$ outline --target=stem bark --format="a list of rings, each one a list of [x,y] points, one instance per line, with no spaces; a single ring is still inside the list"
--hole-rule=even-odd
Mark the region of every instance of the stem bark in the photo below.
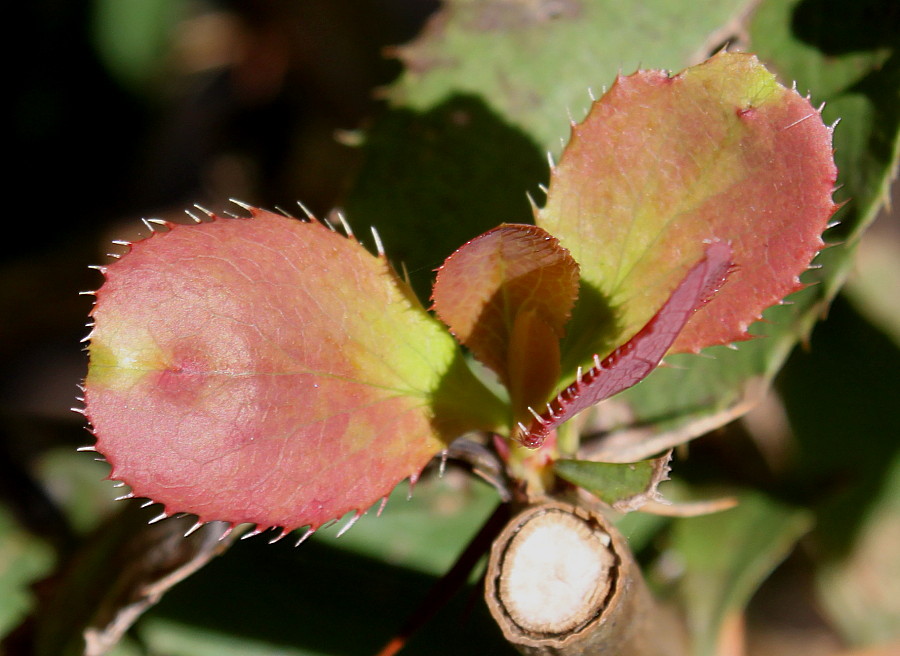
[[[683,656],[687,653],[684,627],[672,610],[659,604],[651,594],[624,539],[611,523],[599,513],[557,502],[545,502],[527,507],[512,519],[494,542],[487,571],[485,594],[489,609],[508,640],[525,656]]]

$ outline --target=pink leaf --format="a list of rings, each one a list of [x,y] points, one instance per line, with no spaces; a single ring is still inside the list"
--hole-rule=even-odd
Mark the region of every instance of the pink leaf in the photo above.
[[[584,122],[573,127],[572,137],[552,175],[546,206],[538,214],[535,221],[559,239],[581,266],[582,292],[568,331],[564,367],[572,370],[593,352],[605,353],[633,336],[659,308],[702,251],[704,241],[718,239],[730,243],[735,270],[723,292],[695,314],[673,344],[672,352],[695,352],[705,347],[749,338],[748,325],[759,319],[762,311],[802,287],[799,278],[823,244],[820,237],[836,207],[830,198],[837,177],[832,155],[831,132],[809,100],[784,87],[752,55],[724,53],[674,75],[661,71],[641,71],[618,80],[592,108]]]
[[[314,221],[306,223],[254,209],[250,219],[219,219],[193,226],[177,226],[132,245],[128,253],[105,269],[106,281],[97,294],[85,396],[87,414],[97,437],[97,448],[113,466],[109,477],[127,482],[135,495],[164,504],[166,513],[190,512],[204,521],[216,520],[290,529],[306,525],[315,528],[350,511],[362,511],[388,493],[403,477],[415,478],[429,459],[462,431],[491,427],[491,397],[466,370],[452,337],[420,306],[416,305],[383,256],[373,256],[357,243]]]
[[[435,311],[457,338],[482,362],[495,371],[510,391],[514,415],[523,415],[528,405],[544,402],[554,390],[559,378],[559,343],[578,291],[578,266],[556,239],[537,226],[504,224],[473,239],[454,252],[439,269],[433,295]]]

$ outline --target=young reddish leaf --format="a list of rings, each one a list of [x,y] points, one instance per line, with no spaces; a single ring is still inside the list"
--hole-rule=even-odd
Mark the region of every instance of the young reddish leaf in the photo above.
[[[593,107],[584,122],[573,127],[572,138],[552,176],[546,206],[537,213],[536,222],[556,236],[580,264],[583,286],[564,348],[565,367],[571,370],[592,352],[605,353],[630,338],[660,307],[693,262],[701,256],[704,241],[719,239],[732,245],[735,270],[726,289],[693,317],[673,346],[673,352],[695,352],[701,348],[748,338],[747,328],[765,309],[801,287],[799,277],[822,245],[820,236],[836,207],[830,198],[837,175],[832,156],[831,133],[807,99],[784,87],[750,54],[722,54],[672,77],[662,71],[641,71],[618,80]]]
[[[97,436],[97,448],[113,466],[110,477],[130,484],[134,495],[163,503],[167,514],[183,511],[197,514],[201,521],[217,520],[291,529],[306,525],[315,528],[349,511],[366,509],[406,477],[415,478],[428,460],[463,430],[494,427],[492,397],[466,369],[454,340],[421,306],[415,305],[383,256],[373,256],[357,243],[316,222],[305,223],[254,209],[249,219],[219,219],[193,226],[177,226],[132,245],[128,253],[105,270],[106,281],[97,294],[85,392],[86,412]]]
[[[433,293],[435,311],[457,338],[470,349],[477,358],[497,373],[510,391],[514,415],[521,415],[529,405],[542,404],[553,390],[559,379],[559,342],[578,292],[578,265],[554,237],[535,226],[506,224],[480,235],[454,252],[439,269]]]
[[[580,367],[576,380],[562,391],[541,415],[534,417],[529,426],[519,425],[517,437],[525,446],[538,447],[553,430],[576,414],[636,384],[655,369],[694,313],[710,300],[724,282],[731,264],[731,248],[723,242],[714,242],[707,245],[704,257],[694,265],[659,311],[630,341],[616,349],[602,361],[595,355],[595,365],[582,375]]]

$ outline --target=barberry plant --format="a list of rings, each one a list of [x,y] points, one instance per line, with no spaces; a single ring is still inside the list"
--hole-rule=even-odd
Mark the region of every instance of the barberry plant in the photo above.
[[[608,506],[629,511],[659,497],[656,487],[666,474],[668,459],[656,442],[639,451],[643,463],[591,457],[584,441],[583,420],[595,405],[643,381],[669,355],[744,342],[764,311],[804,287],[801,277],[823,246],[822,235],[837,207],[832,199],[837,174],[832,155],[832,131],[808,99],[783,86],[752,55],[723,53],[677,74],[648,70],[620,77],[576,125],[558,164],[553,163],[544,206],[533,203],[533,224],[503,223],[461,245],[437,270],[429,307],[391,262],[376,233],[374,253],[361,244],[344,216],[292,218],[240,203],[244,216],[199,218],[195,224],[147,223],[152,232],[113,263],[98,267],[105,277],[91,314],[90,363],[84,386],[85,411],[96,437],[95,449],[110,463],[109,477],[130,487],[124,498],[139,497],[164,506],[158,520],[183,512],[197,517],[192,531],[211,521],[254,525],[249,536],[272,530],[273,542],[300,528],[298,543],[349,512],[347,528],[406,478],[414,484],[427,464],[460,440],[478,445],[502,463],[503,498],[521,503],[580,498],[585,491]]]
[[[105,278],[93,310],[85,404],[100,452],[111,464],[110,478],[128,484],[131,496],[148,498],[165,506],[161,517],[186,512],[197,516],[197,527],[212,520],[255,525],[255,533],[275,528],[277,538],[304,526],[307,535],[348,512],[362,514],[405,478],[415,481],[426,464],[459,437],[488,435],[527,498],[554,493],[558,461],[578,458],[579,436],[568,420],[646,377],[666,355],[749,339],[748,327],[768,307],[801,288],[800,276],[823,245],[821,235],[835,210],[831,131],[807,99],[784,87],[751,55],[723,53],[676,75],[650,70],[619,78],[577,126],[558,165],[553,165],[546,204],[534,210],[534,225],[503,224],[461,246],[438,271],[431,314],[390,264],[381,245],[373,255],[358,242],[346,221],[340,229],[313,217],[298,220],[247,206],[248,218],[212,217],[195,225],[165,224],[111,265],[99,267]],[[473,367],[459,343],[481,364]]]

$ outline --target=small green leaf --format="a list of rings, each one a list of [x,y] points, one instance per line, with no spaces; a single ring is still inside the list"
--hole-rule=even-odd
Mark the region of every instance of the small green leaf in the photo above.
[[[667,478],[671,453],[659,458],[633,463],[605,463],[581,460],[559,460],[553,465],[557,475],[573,484],[583,488],[616,509],[622,511],[636,510],[647,501],[658,499],[658,485]]]

